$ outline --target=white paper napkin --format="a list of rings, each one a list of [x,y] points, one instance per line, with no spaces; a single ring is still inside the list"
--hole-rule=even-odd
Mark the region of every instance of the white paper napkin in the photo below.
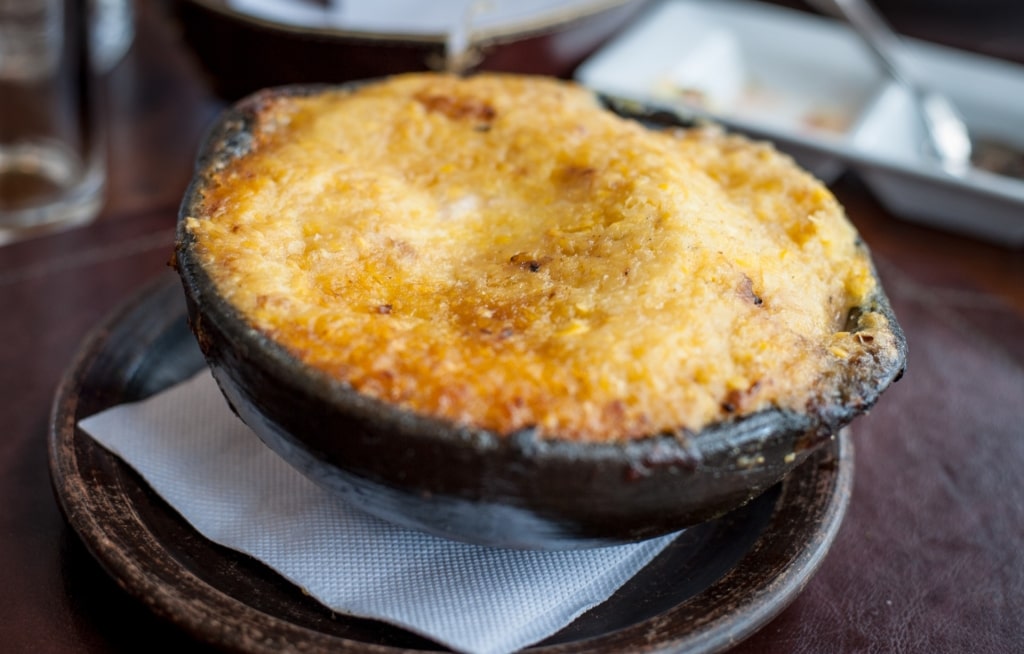
[[[231,412],[208,371],[140,403],[119,406],[80,421],[83,430],[138,471],[157,492],[206,538],[259,559],[336,612],[377,619],[406,628],[461,652],[500,654],[525,647],[556,632],[590,608],[603,601],[659,553],[675,535],[629,545],[574,551],[548,552],[507,550],[462,544],[401,528],[361,513],[301,475],[270,450]]]

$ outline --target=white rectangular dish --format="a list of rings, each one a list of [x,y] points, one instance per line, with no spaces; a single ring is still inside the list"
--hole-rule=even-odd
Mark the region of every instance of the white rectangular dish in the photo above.
[[[923,147],[923,130],[907,92],[886,80],[857,35],[839,21],[747,0],[664,0],[578,68],[576,79],[599,92],[711,119],[735,130],[773,141],[827,183],[847,168],[856,169],[887,209],[900,217],[1013,247],[1024,246],[1024,179],[994,174],[974,167],[961,177],[943,171]],[[946,94],[961,108],[973,137],[993,140],[1024,152],[1024,67],[910,39],[899,54],[917,79]]]

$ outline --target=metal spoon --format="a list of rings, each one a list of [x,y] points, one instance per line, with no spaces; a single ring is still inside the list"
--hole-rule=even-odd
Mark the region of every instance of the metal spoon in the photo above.
[[[828,13],[837,14],[848,22],[859,34],[890,77],[909,92],[918,106],[932,154],[936,157],[944,170],[955,175],[962,175],[970,168],[972,145],[970,135],[960,112],[948,98],[940,93],[922,86],[906,73],[895,54],[900,47],[900,37],[896,34],[868,0],[808,0],[811,4]]]

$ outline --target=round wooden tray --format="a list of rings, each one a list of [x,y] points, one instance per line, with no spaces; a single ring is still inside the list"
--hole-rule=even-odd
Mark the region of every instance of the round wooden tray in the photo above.
[[[207,541],[161,499],[130,468],[77,428],[77,420],[117,404],[140,399],[187,378],[205,364],[186,323],[182,292],[177,277],[168,274],[130,300],[91,333],[57,391],[48,446],[53,485],[66,518],[93,555],[116,581],[151,609],[199,639],[228,650],[271,653],[285,649],[312,652],[396,652],[438,650],[438,645],[401,629],[375,621],[334,614],[255,559]],[[852,489],[853,455],[845,432],[816,452],[789,477],[747,505],[723,517],[689,529],[614,595],[530,652],[614,652],[625,651],[719,652],[753,633],[790,604],[820,565],[841,523]]]

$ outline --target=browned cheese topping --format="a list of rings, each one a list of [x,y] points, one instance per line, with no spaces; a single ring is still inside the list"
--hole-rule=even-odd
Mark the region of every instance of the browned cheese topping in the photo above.
[[[490,75],[467,78],[424,74],[398,77],[360,90],[268,99],[259,111],[252,151],[216,173],[198,213],[186,223],[220,292],[259,328],[301,359],[368,395],[412,411],[506,434],[529,427],[548,437],[607,442],[691,429],[770,407],[804,409],[835,370],[894,347],[882,314],[867,314],[856,333],[842,332],[849,308],[862,305],[876,287],[871,265],[840,205],[823,185],[769,146],[711,130],[654,131],[605,111],[585,89],[544,78]]]

